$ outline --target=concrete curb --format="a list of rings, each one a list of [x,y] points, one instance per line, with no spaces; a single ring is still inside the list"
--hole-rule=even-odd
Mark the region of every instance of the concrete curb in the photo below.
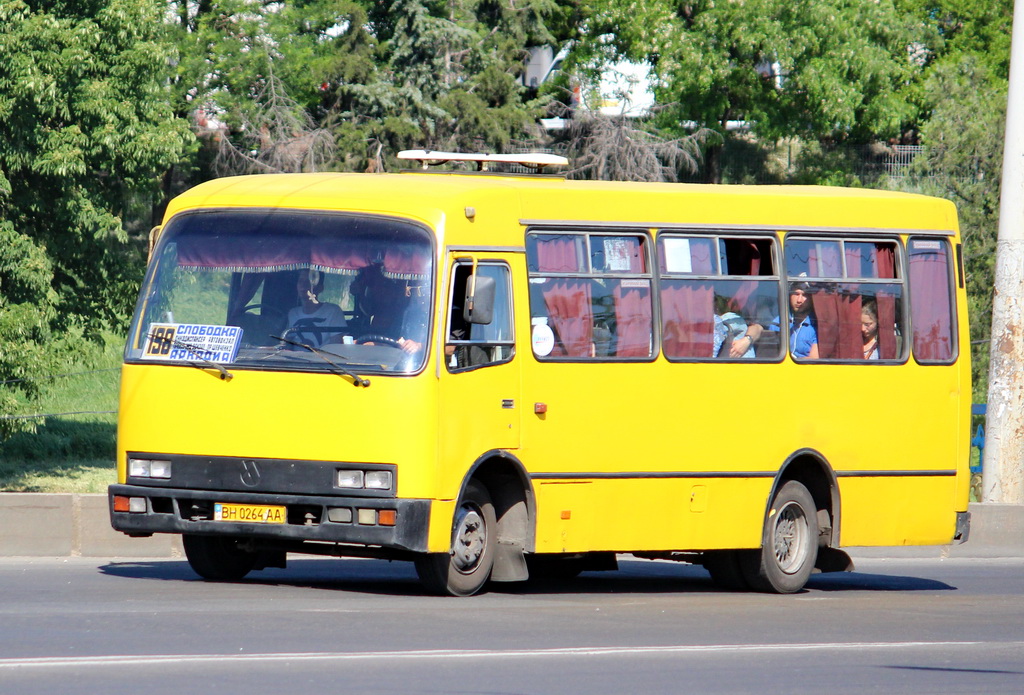
[[[159,534],[149,538],[132,538],[111,529],[106,494],[80,494],[0,493],[0,556],[57,557],[157,557],[182,558],[183,554],[179,537]],[[969,542],[959,545],[870,548],[847,548],[853,557],[974,557],[979,558],[1024,557],[1024,505],[977,504],[970,504],[972,523]]]
[[[84,494],[0,493],[0,556],[36,556],[58,557],[67,556],[96,557],[183,557],[179,536],[158,535],[148,538],[131,538],[113,530],[110,524],[107,496],[103,494]]]

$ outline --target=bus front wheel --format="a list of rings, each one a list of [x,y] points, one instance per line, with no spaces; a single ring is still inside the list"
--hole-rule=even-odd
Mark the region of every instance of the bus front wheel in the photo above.
[[[188,563],[196,573],[205,579],[216,581],[233,581],[241,579],[254,569],[258,558],[255,552],[243,550],[234,539],[220,536],[205,536],[186,534],[181,539]]]
[[[496,527],[496,517],[492,501],[486,488],[476,481],[470,481],[456,511],[451,549],[448,553],[426,554],[417,559],[415,565],[420,580],[431,593],[454,596],[468,596],[478,593],[485,585],[490,575],[493,564]]]
[[[803,588],[813,570],[817,555],[818,534],[816,506],[805,485],[792,480],[785,483],[775,495],[765,524],[761,552],[742,553],[739,557],[744,577],[752,589],[771,593],[795,593]]]

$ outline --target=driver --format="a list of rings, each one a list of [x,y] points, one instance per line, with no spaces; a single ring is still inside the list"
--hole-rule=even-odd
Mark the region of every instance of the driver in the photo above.
[[[374,263],[362,269],[350,288],[357,310],[364,318],[366,325],[365,342],[372,344],[375,337],[380,342],[391,342],[410,354],[421,351],[425,343],[428,318],[427,311],[427,287],[401,283],[385,277],[381,263]]]
[[[334,342],[340,342],[342,338],[342,329],[346,327],[346,319],[340,307],[332,303],[319,301],[319,295],[323,290],[323,277],[319,271],[312,269],[299,272],[296,284],[299,305],[289,310],[287,318],[287,328],[286,335],[291,339],[315,347]]]

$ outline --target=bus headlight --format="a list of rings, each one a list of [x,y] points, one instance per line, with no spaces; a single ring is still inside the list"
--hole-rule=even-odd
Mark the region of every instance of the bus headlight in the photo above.
[[[359,489],[363,489],[364,479],[364,472],[361,470],[338,470],[336,477],[336,486],[340,488]]]
[[[374,470],[365,472],[365,480],[364,484],[366,489],[385,490],[389,490],[392,486],[392,476],[391,471],[383,470]]]
[[[394,473],[390,470],[374,469],[370,470],[352,469],[336,469],[335,484],[337,488],[358,490],[391,491],[394,486]]]
[[[128,460],[128,476],[133,477],[167,479],[171,479],[171,462],[164,460],[157,460],[130,458]]]

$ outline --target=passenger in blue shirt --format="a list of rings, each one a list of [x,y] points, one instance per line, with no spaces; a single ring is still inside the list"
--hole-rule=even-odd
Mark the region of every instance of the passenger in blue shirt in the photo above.
[[[808,283],[793,283],[790,288],[790,299],[791,317],[789,331],[790,350],[793,357],[800,359],[817,359],[819,355],[818,348],[817,325],[813,312],[813,302]],[[781,331],[781,318],[776,316],[768,330]]]

